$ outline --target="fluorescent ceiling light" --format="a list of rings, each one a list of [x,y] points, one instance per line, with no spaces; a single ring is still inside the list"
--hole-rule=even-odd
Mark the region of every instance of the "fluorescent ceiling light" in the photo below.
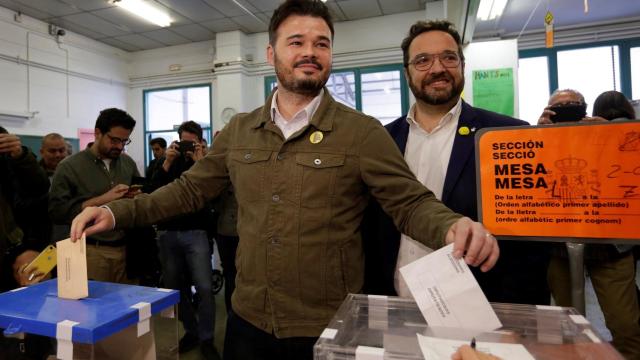
[[[113,0],[110,2],[128,11],[133,14],[159,26],[164,27],[170,26],[172,21],[168,14],[160,10],[156,7],[143,0]]]
[[[497,18],[501,16],[506,6],[508,0],[481,0],[478,10],[477,15],[477,19],[483,21],[492,20]]]

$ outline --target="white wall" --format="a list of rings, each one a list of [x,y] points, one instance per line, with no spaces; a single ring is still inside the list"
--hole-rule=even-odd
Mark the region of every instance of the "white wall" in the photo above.
[[[14,12],[0,8],[0,111],[19,113],[38,111],[34,118],[24,121],[0,120],[0,124],[13,133],[28,135],[42,135],[55,131],[66,137],[78,137],[77,128],[93,128],[99,110],[109,107],[127,108],[129,53],[67,31],[63,42],[59,44],[54,37],[49,35],[46,23],[22,15],[22,22],[14,21]]]
[[[465,60],[465,79],[464,100],[473,106],[473,95],[472,72],[475,70],[482,70],[506,68],[512,68],[514,80],[514,117],[518,118],[519,114],[518,87],[518,47],[517,40],[504,40],[477,42],[469,44],[464,48]]]

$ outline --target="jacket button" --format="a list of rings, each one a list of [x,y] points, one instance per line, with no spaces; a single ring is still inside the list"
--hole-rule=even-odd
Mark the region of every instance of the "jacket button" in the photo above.
[[[321,160],[317,158],[317,159],[314,160],[314,164],[317,165],[321,165],[322,161]]]
[[[251,159],[252,155],[249,153],[248,153],[244,155],[244,159],[248,160]]]
[[[277,160],[281,160],[280,161],[284,159],[284,155],[282,154],[278,154],[277,156]]]
[[[273,195],[272,198],[272,199],[274,202],[278,202],[280,199],[279,195],[275,194],[277,195]]]

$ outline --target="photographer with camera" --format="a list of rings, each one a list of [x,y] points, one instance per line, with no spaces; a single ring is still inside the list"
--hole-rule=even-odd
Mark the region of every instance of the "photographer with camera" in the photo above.
[[[211,283],[212,275],[211,257],[212,253],[207,233],[209,210],[205,208],[198,211],[158,223],[158,245],[163,272],[164,287],[180,290],[179,316],[186,332],[179,344],[179,353],[185,353],[199,345],[202,353],[206,359],[215,359],[219,356],[213,345],[215,314],[215,307]],[[154,172],[152,180],[155,189],[170,183],[179,177],[205,155],[205,150],[202,144],[203,131],[200,125],[193,121],[186,121],[180,125],[178,131],[180,142],[174,141],[166,151],[164,159],[158,160],[162,165]],[[191,300],[191,287],[193,283],[200,298],[196,313]]]

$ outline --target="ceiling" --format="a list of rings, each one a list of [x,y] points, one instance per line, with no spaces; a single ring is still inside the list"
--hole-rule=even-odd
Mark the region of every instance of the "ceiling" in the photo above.
[[[215,39],[215,33],[236,30],[251,33],[266,31],[270,16],[282,0],[148,0],[167,10],[174,21],[170,27],[161,28],[136,17],[105,0],[0,0],[0,6],[7,8],[127,51],[137,51]],[[501,37],[516,36],[532,16],[525,30],[529,31],[544,28],[543,19],[548,7],[554,14],[556,27],[615,20],[625,17],[640,17],[640,0],[587,0],[591,11],[584,13],[584,0],[509,0],[504,14],[496,20],[475,23],[474,38]],[[425,9],[425,3],[435,0],[328,0],[327,4],[336,22],[421,10]]]
[[[614,22],[624,18],[640,18],[640,1],[636,0],[586,0],[589,12],[585,13],[585,0],[509,0],[502,16],[494,21],[475,22],[474,39],[489,37],[498,37],[507,38],[516,36],[524,29],[524,33],[544,28],[544,18],[548,9],[554,16],[554,27],[558,28],[605,22]]]
[[[0,6],[19,12],[43,21],[127,51],[137,51],[214,39],[217,32],[240,30],[246,33],[254,33],[267,31],[269,21],[274,9],[278,7],[282,0],[148,0],[167,10],[174,21],[169,27],[162,28],[147,22],[104,0],[0,0]],[[425,8],[425,2],[434,0],[328,0],[327,4],[335,21],[344,21],[420,10]]]

